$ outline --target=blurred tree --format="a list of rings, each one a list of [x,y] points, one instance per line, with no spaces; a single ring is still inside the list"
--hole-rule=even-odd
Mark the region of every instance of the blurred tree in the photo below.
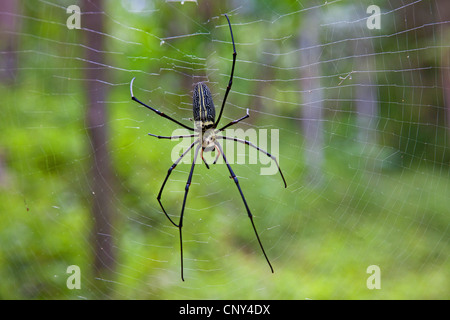
[[[12,83],[15,78],[17,70],[17,50],[18,40],[17,35],[19,31],[20,24],[18,12],[18,2],[14,0],[4,0],[0,2],[0,11],[1,15],[0,22],[0,75],[0,81],[4,83]]]
[[[305,138],[305,159],[309,173],[309,176],[317,182],[321,181],[321,169],[324,158],[323,151],[323,130],[322,126],[323,110],[323,90],[320,82],[321,74],[320,65],[319,61],[321,56],[319,38],[319,13],[317,9],[305,16],[300,39],[300,57],[302,69],[302,81],[301,81],[303,96],[302,116],[303,120],[303,131]]]
[[[85,0],[81,9],[83,13],[81,23],[85,33],[86,85],[86,90],[88,102],[86,113],[87,128],[90,136],[93,160],[92,169],[92,184],[90,188],[93,202],[92,212],[94,223],[93,227],[94,247],[94,277],[109,277],[115,268],[115,256],[112,233],[114,221],[113,192],[113,178],[111,166],[111,161],[108,149],[108,134],[107,117],[104,104],[107,86],[101,81],[107,79],[104,64],[104,24],[103,1],[95,1]]]
[[[358,84],[355,88],[355,100],[357,121],[358,133],[358,142],[363,146],[369,148],[373,147],[376,143],[376,133],[378,117],[378,99],[377,88],[375,80],[375,72],[374,47],[371,38],[365,35],[367,28],[365,27],[366,19],[361,19],[363,25],[357,29],[359,31],[354,44],[355,67],[358,73],[354,75],[355,82]]]
[[[446,116],[447,124],[446,122],[447,131],[450,138],[450,51],[449,46],[450,38],[449,36],[450,32],[450,28],[447,23],[443,23],[440,27],[441,44],[441,76],[442,80],[444,101],[445,105]],[[440,0],[436,2],[438,21],[448,21],[450,18],[450,2],[446,0]]]
[[[412,160],[417,156],[427,159],[448,162],[450,158],[447,135],[448,130],[445,119],[449,117],[448,104],[446,74],[448,70],[445,59],[448,42],[445,35],[448,31],[448,21],[450,17],[448,0],[437,0],[433,1],[423,1],[406,6],[401,10],[397,12],[396,29],[406,31],[404,37],[383,40],[384,50],[409,50],[407,55],[398,55],[399,59],[395,63],[405,69],[418,69],[408,74],[404,73],[396,81],[400,83],[407,83],[415,88],[404,92],[397,92],[405,103],[396,116],[401,121],[402,127],[396,129],[400,137],[399,149]],[[407,103],[420,104],[413,108],[409,107]],[[427,50],[416,50],[427,46]],[[395,79],[396,75],[391,75],[389,79]],[[442,42],[438,41],[440,34]]]

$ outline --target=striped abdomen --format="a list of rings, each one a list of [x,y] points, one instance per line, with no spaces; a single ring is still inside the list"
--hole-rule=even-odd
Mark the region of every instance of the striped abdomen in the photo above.
[[[206,129],[210,128],[214,125],[215,119],[215,109],[211,93],[209,89],[205,83],[200,82],[195,85],[193,95],[193,114],[196,127],[200,129]]]

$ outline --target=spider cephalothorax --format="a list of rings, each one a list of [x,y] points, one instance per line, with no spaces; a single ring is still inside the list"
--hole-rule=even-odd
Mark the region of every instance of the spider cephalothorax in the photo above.
[[[230,140],[248,145],[267,155],[276,163],[285,186],[287,185],[276,158],[266,151],[246,140],[220,135],[218,133],[222,132],[227,128],[249,117],[248,108],[246,115],[236,120],[230,122],[218,130],[217,127],[220,121],[228,95],[231,89],[236,60],[236,51],[231,24],[227,15],[225,14],[230,31],[233,48],[233,59],[230,77],[225,93],[217,120],[215,120],[215,108],[210,90],[204,82],[200,82],[195,85],[193,93],[193,112],[195,128],[190,127],[180,122],[160,111],[142,102],[133,95],[133,78],[130,84],[131,99],[161,116],[195,133],[189,135],[167,136],[160,136],[149,133],[148,135],[163,139],[196,138],[195,140],[170,167],[164,181],[158,194],[157,199],[164,213],[171,223],[179,229],[181,261],[181,277],[184,282],[183,265],[183,253],[182,230],[184,213],[188,192],[192,181],[193,173],[199,151],[201,150],[201,157],[207,168],[210,169],[203,156],[203,152],[217,150],[218,152],[214,164],[221,155],[230,173],[230,176],[235,183],[242,199],[260,247],[271,270],[273,272],[272,266],[265,252],[254,223],[252,214],[243,193],[238,180],[229,163],[218,140]],[[181,212],[178,224],[168,215],[161,201],[161,198],[164,187],[172,171],[182,159],[195,145],[194,157],[186,185]]]

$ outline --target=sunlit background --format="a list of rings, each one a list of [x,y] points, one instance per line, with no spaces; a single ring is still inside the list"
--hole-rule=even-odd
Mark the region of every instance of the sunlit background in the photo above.
[[[193,1],[133,0],[111,1],[1,0],[0,11],[0,299],[450,299],[450,170],[450,7],[447,0],[399,1],[302,0],[264,1]],[[180,278],[180,249],[178,231],[165,216],[156,198],[173,160],[172,152],[181,141],[159,140],[147,134],[171,135],[179,126],[130,100],[130,80],[135,77],[134,94],[142,101],[191,127],[193,84],[204,80],[211,90],[218,113],[230,77],[233,49],[225,13],[230,17],[237,53],[234,79],[221,124],[251,114],[235,128],[269,132],[267,143],[261,135],[251,141],[272,151],[278,149],[278,159],[289,186],[285,189],[280,175],[261,175],[261,169],[268,166],[246,148],[230,160],[252,213],[263,245],[275,271],[272,275],[259,246],[239,193],[225,165],[196,165],[186,205],[183,224],[184,282]],[[161,199],[169,215],[178,222],[190,165],[179,163],[166,185]],[[278,130],[278,141],[270,142],[271,132]]]

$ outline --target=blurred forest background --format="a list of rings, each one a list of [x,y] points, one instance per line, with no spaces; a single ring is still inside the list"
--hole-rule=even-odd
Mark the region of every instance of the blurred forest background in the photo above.
[[[0,1],[0,299],[450,299],[450,170],[450,4],[447,0],[321,1],[306,0],[258,1],[186,1],[136,0],[108,1],[4,0]],[[239,194],[224,165],[196,166],[184,217],[185,283],[180,278],[178,231],[166,218],[155,199],[171,163],[171,149],[180,142],[154,139],[146,133],[170,135],[177,126],[130,100],[129,84],[134,76],[134,93],[139,99],[191,126],[193,83],[207,80],[217,108],[222,103],[232,62],[232,46],[224,12],[231,18],[238,56],[234,81],[222,122],[240,118],[249,107],[250,117],[238,125],[244,129],[279,129],[279,160],[289,187],[285,189],[279,176],[259,175],[262,164],[233,164],[267,253],[276,271],[272,275],[260,250]],[[190,165],[180,164],[172,175],[162,198],[170,215],[178,217]],[[67,288],[68,266],[80,266],[81,289]],[[367,288],[368,266],[380,266],[381,289]],[[381,10],[379,29],[370,28],[368,7],[375,3]],[[80,29],[67,27],[73,23],[71,5],[81,8]]]

